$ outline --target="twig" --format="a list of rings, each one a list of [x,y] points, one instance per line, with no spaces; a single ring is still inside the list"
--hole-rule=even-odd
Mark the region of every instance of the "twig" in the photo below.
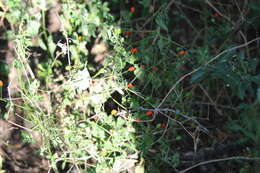
[[[29,132],[30,132],[34,131],[25,127],[15,123],[9,120],[6,120],[7,122],[13,125],[23,129]]]
[[[240,48],[245,47],[250,44],[256,41],[260,40],[260,37],[258,37],[250,41],[245,43],[238,46],[236,46],[232,48],[222,51],[221,53],[214,57],[205,64],[206,65],[210,64],[211,63],[221,56],[222,55],[226,53]],[[203,67],[198,67],[201,68]]]
[[[229,106],[228,106],[217,104],[209,103],[205,102],[201,102],[198,101],[194,102],[185,102],[181,104],[193,104],[206,105],[219,107],[227,109],[237,110],[233,107]]]
[[[148,110],[153,111],[154,111],[155,114],[154,117],[155,119],[155,116],[158,112],[172,112],[176,114],[180,115],[185,118],[189,120],[191,120],[199,126],[204,132],[208,134],[209,132],[209,130],[205,127],[200,124],[196,119],[196,117],[191,117],[180,112],[172,109],[166,108],[160,108],[150,109],[142,108],[141,106],[141,110],[150,111]],[[171,117],[170,119],[172,119]]]
[[[208,134],[209,132],[209,130],[198,122],[196,119],[196,117],[191,117],[182,113],[181,113],[178,111],[177,111],[170,109],[166,108],[162,110],[172,112],[179,115],[180,115],[185,118],[189,120],[191,120],[201,128],[204,132]]]
[[[184,75],[176,82],[175,83],[170,89],[166,95],[160,103],[155,109],[157,109],[158,110],[165,102],[168,97],[181,81],[182,81],[187,77],[193,74],[203,68],[203,66],[201,66],[196,69]],[[230,51],[232,51],[246,46],[258,40],[260,40],[260,37],[258,37],[254,39],[241,45],[233,47],[234,48],[227,49],[223,51],[217,55],[207,62],[206,61],[205,66],[209,65],[211,63],[217,59],[222,55]],[[185,115],[178,112],[179,115],[181,115],[186,118],[194,121],[202,130],[208,134],[209,133],[208,129],[204,127],[195,119]],[[177,113],[176,111],[173,113]]]
[[[222,161],[235,160],[260,160],[260,157],[251,158],[247,157],[239,156],[233,156],[235,157],[231,157],[220,159],[209,160],[207,161],[201,162],[186,169],[179,172],[180,173],[184,173],[196,167],[210,163],[218,162]]]
[[[168,92],[161,102],[157,107],[157,109],[161,107],[164,103],[170,94],[176,87],[179,83],[187,77],[201,69],[201,67],[198,68],[182,76],[172,87]]]

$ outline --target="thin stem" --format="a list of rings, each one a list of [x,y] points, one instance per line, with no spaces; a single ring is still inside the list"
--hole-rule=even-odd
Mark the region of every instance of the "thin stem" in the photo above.
[[[207,161],[201,162],[186,169],[179,172],[180,173],[184,173],[196,167],[210,163],[218,162],[222,161],[235,160],[260,160],[260,157],[251,158],[247,157],[239,156],[233,156],[235,157],[231,157],[220,159],[209,160]]]

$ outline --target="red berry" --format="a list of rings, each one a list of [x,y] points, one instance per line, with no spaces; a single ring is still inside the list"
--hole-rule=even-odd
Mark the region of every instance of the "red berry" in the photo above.
[[[133,32],[127,31],[126,30],[125,35],[130,36],[132,33]]]
[[[128,88],[132,88],[134,85],[132,83],[128,83]]]
[[[151,116],[155,113],[152,111],[148,111],[147,110],[146,115]]]
[[[178,52],[178,55],[185,55],[186,53],[186,51],[184,50],[182,50]]]
[[[131,13],[134,13],[135,11],[135,7],[131,7],[130,10]]]
[[[216,17],[220,17],[222,16],[218,13],[216,12],[212,15]]]
[[[128,71],[134,71],[136,68],[133,66],[132,66],[128,68]]]
[[[158,70],[158,67],[157,66],[153,66],[152,69],[154,71]]]
[[[131,50],[131,53],[137,53],[138,49],[136,48],[131,48],[130,52]]]
[[[164,123],[161,123],[161,128],[167,128],[168,125]]]

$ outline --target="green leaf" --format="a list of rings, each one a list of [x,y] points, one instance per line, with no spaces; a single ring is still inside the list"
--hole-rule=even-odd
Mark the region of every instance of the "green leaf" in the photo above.
[[[180,154],[179,153],[175,153],[172,158],[173,166],[176,167],[180,164]]]
[[[129,59],[126,59],[127,62],[131,64],[135,64],[136,58],[137,60],[136,56],[132,55],[127,58]]]
[[[121,29],[118,27],[117,26],[114,30],[114,32],[118,37],[121,33]]]
[[[7,75],[8,75],[9,69],[8,70],[8,65],[6,64],[0,64],[0,70],[2,74]]]
[[[166,23],[164,22],[166,22],[165,17],[160,14],[156,17],[155,22],[156,20],[156,22],[160,27],[161,28],[167,31],[168,33],[168,28]]]
[[[67,162],[65,161],[63,161],[61,167],[62,170],[64,170],[66,166]]]
[[[199,71],[194,73],[191,78],[190,82],[192,83],[199,82],[206,78],[208,73],[208,70],[204,69],[203,69]]]
[[[142,1],[138,2],[144,6],[144,8],[148,8],[150,5],[151,4],[151,0],[140,0]]]
[[[120,11],[120,16],[122,16],[123,20],[128,21],[130,21],[130,18],[129,11],[123,10]]]
[[[251,81],[257,84],[260,84],[260,74],[258,75],[256,75],[251,77]]]
[[[129,101],[130,103],[130,107],[134,109],[141,107],[140,106],[140,105],[138,100],[134,98],[130,98]]]
[[[40,26],[41,25],[39,21],[32,20],[31,22],[30,20],[27,26],[27,30],[26,30],[29,35],[32,36],[36,36],[38,34]]]
[[[228,126],[229,129],[234,131],[238,131],[242,129],[242,127],[237,124],[233,123]]]
[[[260,104],[260,88],[257,89],[257,95],[256,93],[257,97],[257,103]]]
[[[143,81],[145,78],[145,72],[142,70],[144,69],[142,69],[138,67],[138,69],[137,67],[135,71],[134,72],[135,76],[140,80]]]
[[[177,142],[178,141],[179,141],[183,138],[180,136],[178,136],[175,138]]]
[[[142,143],[142,149],[144,152],[148,152],[148,151],[151,147],[153,143],[153,137],[149,134],[145,135],[144,135],[142,139],[143,140]]]
[[[151,82],[154,88],[159,89],[162,85],[162,80],[160,78],[153,76]]]
[[[38,43],[40,47],[41,48],[46,51],[47,51],[47,48],[45,44],[42,39],[39,39]]]
[[[159,39],[157,43],[158,46],[161,52],[163,52],[164,43],[163,39]]]
[[[51,56],[54,57],[54,52],[56,48],[56,45],[53,41],[53,39],[51,35],[48,37],[48,46]]]

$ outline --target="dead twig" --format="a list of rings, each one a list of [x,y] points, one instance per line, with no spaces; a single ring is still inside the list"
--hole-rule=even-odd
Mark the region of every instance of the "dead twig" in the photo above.
[[[30,132],[34,131],[32,130],[20,125],[8,120],[6,120],[7,122],[13,125],[25,130],[29,132]]]
[[[260,157],[251,158],[247,157],[239,156],[233,156],[235,157],[231,157],[220,159],[209,160],[207,161],[201,162],[190,167],[186,169],[179,172],[180,173],[184,173],[196,167],[210,163],[225,161],[232,160],[260,160]]]

